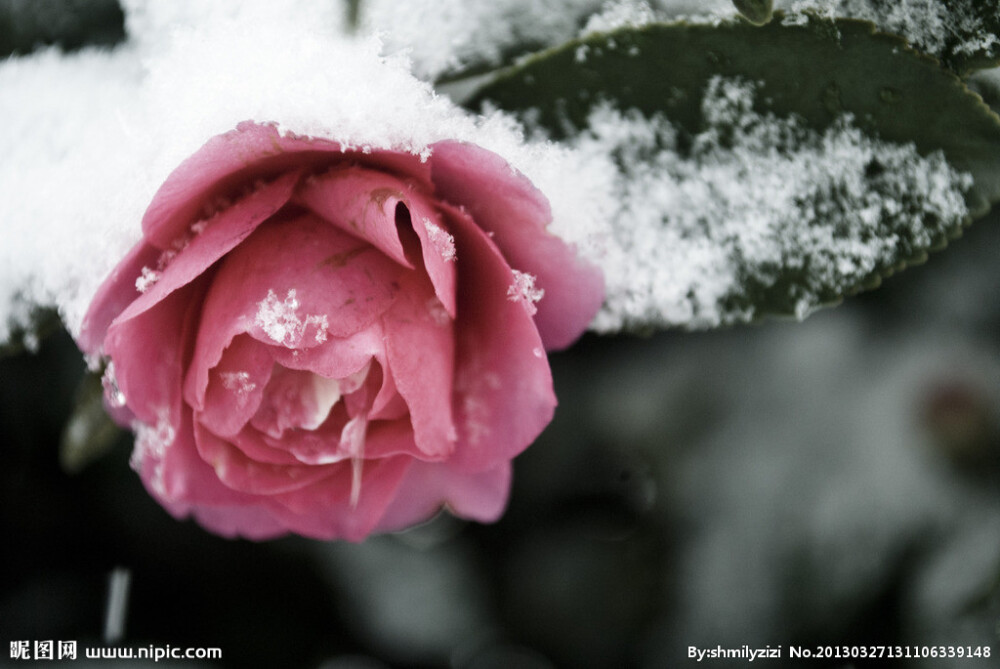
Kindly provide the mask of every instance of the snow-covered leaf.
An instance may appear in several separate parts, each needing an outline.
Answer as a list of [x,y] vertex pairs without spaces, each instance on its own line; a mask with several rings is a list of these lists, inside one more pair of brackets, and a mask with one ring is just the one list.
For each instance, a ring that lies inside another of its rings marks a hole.
[[608,300],[596,328],[660,326],[711,327],[776,314],[803,316],[817,307],[879,283],[883,277],[927,257],[1000,198],[1000,119],[954,74],[911,48],[901,38],[876,32],[872,23],[809,17],[804,24],[787,24],[778,13],[773,22],[759,28],[741,20],[714,25],[654,24],[587,36],[541,54],[503,72],[480,89],[469,103],[473,108],[486,103],[521,114],[528,125],[576,149],[589,164],[603,160],[619,173],[613,231],[601,262],[608,280]]

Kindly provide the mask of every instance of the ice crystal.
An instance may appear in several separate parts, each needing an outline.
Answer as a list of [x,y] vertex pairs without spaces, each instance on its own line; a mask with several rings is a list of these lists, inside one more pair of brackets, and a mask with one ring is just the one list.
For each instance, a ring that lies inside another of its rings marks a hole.
[[250,374],[245,371],[235,371],[233,372],[220,372],[219,376],[225,389],[235,393],[241,401],[245,401],[248,395],[257,387],[255,383],[250,380]]
[[289,289],[284,300],[280,301],[274,291],[269,289],[267,297],[259,302],[255,322],[271,340],[288,348],[294,348],[299,345],[309,329],[313,329],[315,343],[324,343],[328,336],[329,323],[327,315],[306,315],[304,319],[299,316],[298,311],[300,304],[297,298],[295,289]]
[[431,244],[441,255],[445,261],[454,261],[456,257],[455,241],[454,236],[449,233],[429,219],[424,218],[423,222]]
[[512,270],[513,274],[513,283],[508,287],[507,294],[508,299],[514,302],[520,302],[524,304],[528,310],[530,314],[534,315],[537,311],[536,303],[544,296],[544,289],[536,287],[536,276],[516,270]]

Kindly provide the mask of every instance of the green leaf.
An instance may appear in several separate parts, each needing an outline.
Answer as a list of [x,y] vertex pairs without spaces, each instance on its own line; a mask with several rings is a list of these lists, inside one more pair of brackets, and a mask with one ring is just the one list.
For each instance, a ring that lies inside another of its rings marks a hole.
[[[643,157],[614,155],[624,175],[634,174],[636,160],[660,161],[671,152],[694,167],[673,165],[663,172],[670,178],[696,179],[719,161],[744,161],[744,173],[755,168],[744,156],[751,148],[776,154],[774,165],[795,166],[805,155],[830,162],[829,179],[804,189],[795,201],[809,228],[778,220],[771,234],[778,254],[765,262],[748,254],[730,230],[720,233],[711,215],[698,220],[708,243],[723,244],[742,284],[708,306],[703,298],[689,300],[687,319],[637,312],[623,317],[626,325],[713,325],[750,320],[766,314],[803,314],[815,307],[878,284],[882,278],[926,258],[927,251],[943,248],[973,216],[983,215],[1000,197],[1000,119],[954,74],[932,59],[913,50],[899,37],[877,33],[871,22],[810,18],[805,25],[784,25],[778,12],[771,23],[758,27],[739,20],[716,25],[656,24],[585,37],[537,55],[502,72],[471,98],[473,108],[487,101],[505,110],[518,112],[552,137],[578,147],[598,131],[589,125],[594,112],[609,104],[625,114],[636,112],[651,123],[670,123]],[[784,237],[813,233],[825,225],[842,241],[884,241],[874,266],[867,265],[870,248],[858,256],[840,257],[838,248],[802,251]],[[850,140],[871,156],[850,174],[841,172],[835,155],[822,147]],[[744,116],[719,117],[719,103],[726,103],[724,82],[741,82],[754,93],[746,109],[728,109]],[[945,189],[930,196],[927,180],[934,184],[948,178],[964,195],[968,212],[939,204]],[[880,220],[864,230],[843,231],[859,202],[878,212]],[[846,261],[853,269],[828,278],[822,274]],[[663,211],[663,227],[676,225],[674,213]],[[860,178],[866,191],[857,197],[849,192]],[[955,171],[971,174],[971,183],[962,182]],[[690,238],[691,225],[679,236]]]

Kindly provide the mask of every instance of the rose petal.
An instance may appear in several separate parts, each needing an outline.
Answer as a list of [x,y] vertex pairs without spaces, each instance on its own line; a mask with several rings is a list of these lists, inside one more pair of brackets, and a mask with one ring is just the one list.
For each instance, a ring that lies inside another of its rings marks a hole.
[[257,495],[271,495],[295,491],[335,475],[343,465],[280,465],[252,460],[230,443],[214,434],[195,422],[194,429],[195,441],[198,452],[204,461],[210,465],[218,478],[224,485],[236,491]]
[[473,473],[455,471],[448,463],[413,462],[400,486],[395,498],[378,525],[377,532],[397,531],[430,519],[444,506],[456,516],[480,522],[494,522],[502,515],[508,498],[511,478],[511,466],[509,462],[504,462],[491,469]]
[[143,423],[156,424],[165,411],[172,425],[176,425],[180,420],[181,396],[181,381],[193,334],[194,323],[204,286],[195,283],[174,292],[155,307],[129,320],[112,322],[105,340],[105,351],[115,364],[116,381],[125,398],[129,408]]
[[603,301],[604,291],[603,276],[599,269],[581,260],[569,245],[545,230],[552,216],[547,199],[524,176],[516,172],[498,155],[474,145],[452,141],[443,141],[432,145],[432,176],[438,196],[451,204],[465,208],[476,224],[489,233],[512,268],[534,275],[545,296],[538,304],[535,321],[547,349],[562,349],[577,339],[587,327]]
[[248,458],[263,463],[297,465],[302,464],[283,444],[274,445],[266,440],[264,435],[251,426],[247,426],[237,434],[226,439],[245,454]]
[[222,353],[234,336],[246,332],[259,341],[302,349],[321,345],[331,337],[346,337],[365,329],[390,306],[396,290],[396,278],[401,269],[382,254],[352,237],[338,233],[318,218],[307,216],[291,221],[273,221],[259,229],[226,257],[215,276],[205,300],[195,353],[185,383],[185,398],[197,409],[204,409],[204,395],[211,368],[218,364]]
[[142,429],[138,434],[136,447],[139,454],[137,463],[141,478],[148,489],[162,503],[180,503],[193,507],[205,505],[243,506],[257,504],[257,498],[234,490],[222,484],[215,472],[199,455],[195,441],[193,424],[190,410],[184,409],[177,424],[166,431],[174,437],[157,444],[145,443]]
[[191,512],[197,522],[210,531],[227,538],[241,537],[252,540],[260,541],[274,538],[288,533],[288,528],[275,519],[269,510],[261,505],[252,505],[248,506],[210,506],[194,508]]
[[299,430],[309,433],[323,426],[335,406],[340,402],[342,391],[338,380],[320,376],[308,371],[292,370],[276,365],[265,390],[258,410],[251,420],[253,427],[280,442],[288,432]]
[[217,435],[225,437],[237,434],[258,410],[265,389],[270,379],[274,362],[268,347],[246,335],[239,335],[233,339],[217,366],[213,369],[206,389],[203,410],[197,412],[196,420]]
[[224,210],[210,220],[204,222],[204,230],[192,238],[165,267],[156,281],[147,291],[134,300],[117,320],[125,320],[136,316],[159,302],[167,295],[203,274],[207,269],[241,243],[262,223],[273,215],[287,203],[301,174],[297,172],[285,175],[261,187]]
[[203,208],[216,197],[227,195],[234,189],[260,178],[270,178],[287,170],[316,169],[343,161],[365,165],[429,183],[429,169],[418,156],[394,151],[373,150],[369,152],[344,150],[337,142],[279,134],[275,127],[247,121],[239,124],[235,130],[214,137],[174,170],[156,193],[144,216],[142,223],[144,238],[154,245],[166,250],[173,241],[183,234],[190,223],[198,219]]
[[162,251],[155,247],[142,242],[134,246],[108,277],[100,286],[85,314],[77,341],[80,349],[89,354],[103,353],[103,343],[109,327],[116,317],[134,300],[141,295],[135,286],[136,278],[140,276],[143,267],[154,266]]
[[461,471],[484,471],[511,459],[529,445],[551,420],[556,403],[549,366],[538,331],[524,304],[508,298],[508,290],[515,280],[513,272],[489,237],[460,211],[450,210],[452,229],[463,259],[459,267],[459,318],[456,324],[456,347],[454,412],[460,443],[451,461]]
[[436,318],[428,306],[435,298],[425,279],[416,272],[410,272],[400,279],[401,290],[396,301],[383,317],[388,368],[398,391],[408,405],[417,447],[427,455],[436,458],[452,452],[457,437],[449,400],[452,396],[455,348],[454,335],[450,322],[442,322]]
[[362,468],[357,503],[353,506],[350,501],[354,484],[354,471],[350,463],[344,463],[338,473],[324,482],[294,492],[271,496],[267,499],[274,502],[272,513],[291,530],[302,535],[324,540],[341,539],[360,541],[369,535],[379,522],[395,495],[400,482],[413,461],[410,457],[401,456],[372,461],[365,461]]
[[[293,350],[270,346],[274,360],[286,368],[306,370],[330,378],[343,378],[374,359],[381,369],[386,369],[385,336],[381,323],[377,321],[349,338],[331,338],[319,346],[301,350]],[[371,419],[394,419],[404,415],[409,411],[399,395],[391,375],[383,373],[381,387],[373,403],[370,413]]]
[[454,255],[447,255],[447,232],[438,212],[413,185],[391,175],[362,168],[352,167],[336,170],[308,179],[300,188],[296,200],[340,229],[370,243],[401,265],[413,269],[416,259],[407,257],[406,240],[400,238],[400,227],[404,226],[415,233],[421,244],[421,258],[439,299],[450,316],[455,316],[455,268]]

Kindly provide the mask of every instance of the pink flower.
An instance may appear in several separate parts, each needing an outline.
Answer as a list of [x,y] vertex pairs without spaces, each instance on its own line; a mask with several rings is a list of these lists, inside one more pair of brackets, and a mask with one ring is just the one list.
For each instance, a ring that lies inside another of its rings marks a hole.
[[502,514],[508,493],[512,458],[525,449],[551,420],[556,402],[545,351],[567,346],[584,331],[603,299],[602,276],[544,228],[551,217],[546,199],[497,155],[473,145],[448,141],[435,144],[427,161],[403,152],[350,150],[330,141],[280,135],[272,126],[247,122],[209,142],[173,172],[155,196],[142,221],[143,237],[100,288],[85,319],[78,343],[85,352],[107,357],[107,401],[116,419],[137,429],[133,463],[151,494],[176,518],[191,514],[205,527],[223,535],[261,539],[291,532],[318,538],[360,540],[370,533],[400,529],[425,520],[445,506],[457,516],[488,522]]

